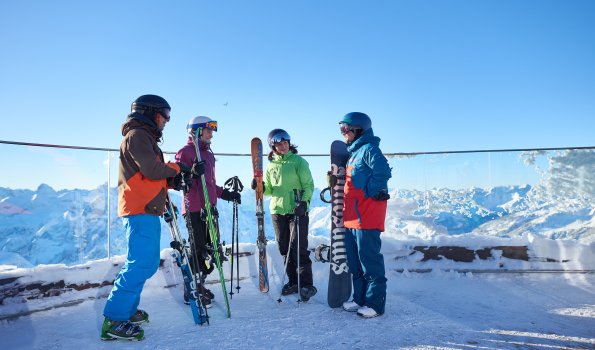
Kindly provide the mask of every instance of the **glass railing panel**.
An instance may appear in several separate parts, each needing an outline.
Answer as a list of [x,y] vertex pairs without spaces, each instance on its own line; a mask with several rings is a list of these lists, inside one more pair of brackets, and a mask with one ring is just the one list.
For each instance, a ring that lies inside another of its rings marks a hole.
[[1,144],[0,148],[5,162],[11,165],[3,168],[0,184],[0,264],[22,267],[60,263],[70,265],[82,263],[107,256],[107,187],[106,152],[96,151],[7,145]]
[[[595,153],[592,149],[543,151],[506,151],[429,154],[399,154],[388,157],[394,173],[388,184],[392,197],[388,204],[385,235],[395,239],[440,242],[440,237],[464,236],[514,238],[525,237],[529,234],[556,240],[594,241]],[[0,149],[7,165],[0,176],[0,265],[33,266],[40,264],[62,263],[69,265],[126,253],[126,238],[118,212],[117,179],[119,156],[118,151],[55,148],[0,144]],[[240,242],[255,242],[257,233],[254,192],[250,187],[252,169],[250,156],[217,155],[217,183],[222,187],[228,178],[238,175],[244,186],[237,224]],[[330,225],[330,206],[319,199],[320,190],[326,186],[326,173],[329,168],[329,156],[304,155],[310,166],[316,187],[311,201],[309,234],[328,238]],[[231,244],[233,219],[231,203],[218,200],[220,239]],[[265,197],[265,232],[269,240],[275,240],[269,209],[269,199]],[[168,248],[171,241],[168,226],[162,221],[161,249]],[[170,190],[170,196],[181,212],[182,204],[180,193]],[[178,223],[184,236],[188,234],[181,214]],[[174,155],[166,153],[166,158],[172,160]]]

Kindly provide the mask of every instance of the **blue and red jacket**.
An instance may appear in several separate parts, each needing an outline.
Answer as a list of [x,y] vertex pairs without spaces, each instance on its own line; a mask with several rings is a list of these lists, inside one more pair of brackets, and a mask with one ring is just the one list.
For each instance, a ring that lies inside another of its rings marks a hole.
[[363,133],[359,138],[347,146],[350,156],[346,170],[346,181],[344,189],[344,227],[352,229],[377,229],[383,232],[387,206],[387,200],[379,201],[371,198],[381,192],[388,193],[387,183],[391,176],[391,169],[386,159],[379,148],[380,138],[375,137],[371,128]]

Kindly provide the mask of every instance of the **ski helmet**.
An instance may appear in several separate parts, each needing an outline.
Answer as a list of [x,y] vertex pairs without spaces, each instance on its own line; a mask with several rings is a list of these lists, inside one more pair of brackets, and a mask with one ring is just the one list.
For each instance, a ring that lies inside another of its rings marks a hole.
[[[165,99],[159,96],[155,95],[142,95],[133,102],[131,106],[131,111],[143,114],[144,115],[154,116],[156,112],[160,112],[164,117],[167,116],[163,113],[161,113],[165,108],[171,111],[171,107]],[[169,120],[169,116],[165,118]]]
[[371,128],[371,120],[369,116],[364,113],[358,112],[350,112],[343,117],[342,121],[340,121],[342,132],[348,130],[348,128],[357,129],[361,129],[363,132]]
[[287,141],[289,144],[291,140],[290,136],[285,130],[281,129],[273,129],[268,135],[268,143],[271,149],[273,149],[275,143],[280,143],[278,142]]
[[217,121],[215,121],[208,117],[204,116],[196,116],[198,117],[191,118],[188,123],[187,126],[187,130],[190,135],[193,135],[196,129],[200,128],[204,128],[209,129],[213,131],[217,131]]

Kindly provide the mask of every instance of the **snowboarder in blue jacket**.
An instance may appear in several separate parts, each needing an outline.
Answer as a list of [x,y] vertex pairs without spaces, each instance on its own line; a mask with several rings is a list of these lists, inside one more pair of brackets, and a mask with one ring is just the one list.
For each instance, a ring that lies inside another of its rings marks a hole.
[[369,318],[378,316],[383,314],[385,310],[386,294],[386,283],[384,261],[383,256],[380,252],[381,244],[380,234],[384,231],[384,224],[389,196],[388,192],[387,183],[391,176],[391,170],[386,159],[379,148],[380,138],[374,136],[369,116],[359,112],[353,112],[345,115],[340,123],[340,128],[350,154],[346,169],[346,181],[344,189],[344,225],[347,229],[345,241],[348,267],[352,274],[353,290],[353,300],[344,303],[343,308],[347,311],[354,312],[363,317]]

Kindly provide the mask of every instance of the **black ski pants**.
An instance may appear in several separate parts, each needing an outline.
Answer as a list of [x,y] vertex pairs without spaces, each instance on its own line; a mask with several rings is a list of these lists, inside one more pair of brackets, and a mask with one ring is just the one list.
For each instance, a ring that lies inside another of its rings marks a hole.
[[[191,260],[193,271],[198,271],[199,268],[201,272],[208,274],[212,272],[215,266],[212,264],[207,268],[205,260],[209,255],[209,249],[206,248],[209,244],[211,249],[217,249],[218,244],[212,244],[209,232],[207,227],[208,225],[203,215],[199,212],[190,212],[189,215],[185,212],[184,216],[189,234],[189,240],[191,252],[192,253]],[[214,221],[215,229],[218,230],[218,219],[216,215],[213,219]]]
[[[288,259],[286,272],[288,277],[289,284],[297,284],[298,271],[297,264],[297,237],[298,233],[296,229],[296,217],[292,214],[282,215],[272,214],[272,223],[275,231],[276,239],[279,245],[279,250],[284,259]],[[300,264],[299,271],[301,287],[309,286],[313,286],[312,267],[312,263],[309,256],[310,252],[308,249],[308,238],[309,216],[299,216],[299,226]],[[290,248],[290,237],[293,237]]]

